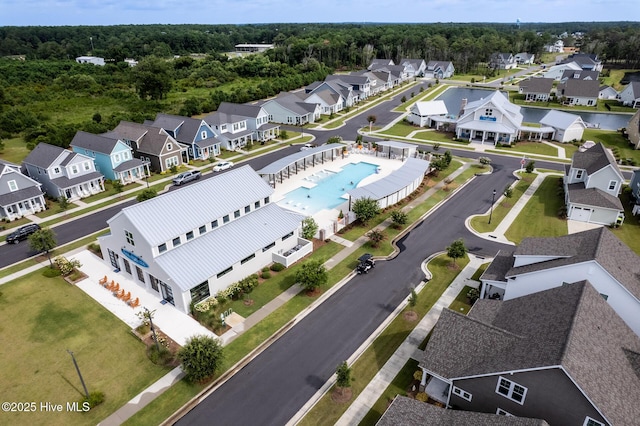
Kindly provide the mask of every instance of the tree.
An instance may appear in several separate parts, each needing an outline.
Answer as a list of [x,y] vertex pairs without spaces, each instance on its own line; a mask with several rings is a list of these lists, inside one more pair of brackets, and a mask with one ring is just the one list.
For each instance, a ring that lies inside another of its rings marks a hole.
[[166,61],[160,58],[151,56],[141,61],[132,71],[134,85],[141,99],[162,100],[171,88],[173,79],[173,71],[171,65]]
[[50,263],[51,268],[53,268],[53,264],[50,256],[50,252],[57,244],[54,232],[49,228],[42,228],[29,236],[28,239],[30,247],[33,251],[40,252],[45,252],[46,255]]
[[342,142],[342,137],[337,135],[335,136],[329,137],[327,141],[327,144],[331,144],[340,143]]
[[401,99],[401,102],[404,103],[408,100],[407,99],[406,96],[403,95]]
[[69,207],[69,203],[70,204],[67,198],[63,195],[61,195],[57,200],[58,202],[60,211],[62,212],[66,211]]
[[313,217],[308,217],[302,220],[302,237],[308,240],[313,239],[319,228],[318,224],[314,221]]
[[370,115],[366,117],[368,118],[367,119],[368,123],[373,124],[375,124],[377,120],[377,116],[375,115]]
[[288,139],[288,134],[286,130],[281,130],[279,135],[281,140],[285,140]]
[[119,180],[113,180],[112,183],[113,188],[116,193],[120,193],[123,192],[124,187],[123,183]]
[[296,280],[302,288],[312,292],[316,288],[327,283],[328,281],[328,273],[323,264],[323,260],[315,259],[302,264],[300,269],[296,273]]
[[336,385],[340,388],[347,388],[351,386],[351,369],[348,365],[346,360],[337,366],[336,370],[336,374],[337,378],[336,381]]
[[526,168],[525,168],[527,173],[533,173],[535,166],[535,161],[531,160],[526,164]]
[[400,228],[405,225],[408,221],[408,215],[402,211],[400,210],[395,210],[391,212],[391,216],[393,223],[396,228]]
[[479,157],[478,160],[481,165],[482,168],[484,168],[488,165],[490,165],[492,161],[491,158],[487,157]]
[[416,293],[415,289],[412,288],[411,293],[409,297],[408,302],[410,307],[415,307],[417,303],[418,297],[417,293]]
[[356,216],[356,219],[360,221],[364,225],[366,225],[368,221],[380,213],[380,208],[377,201],[369,197],[364,197],[366,198],[361,198],[355,201],[352,206],[352,210]]
[[456,240],[450,245],[446,248],[447,252],[447,256],[453,260],[453,264],[456,265],[456,259],[464,257],[467,252],[467,249],[462,238]]
[[157,196],[157,191],[152,188],[148,188],[144,190],[139,194],[138,194],[136,198],[138,202],[142,202],[148,200]]
[[218,339],[203,335],[196,335],[188,339],[184,347],[179,350],[178,357],[182,363],[182,367],[186,375],[187,380],[194,382],[204,382],[213,377],[220,366],[224,358],[224,354],[223,347]]
[[383,231],[380,230],[376,228],[374,228],[365,235],[368,237],[371,244],[374,248],[378,247],[381,241],[383,241],[386,237]]

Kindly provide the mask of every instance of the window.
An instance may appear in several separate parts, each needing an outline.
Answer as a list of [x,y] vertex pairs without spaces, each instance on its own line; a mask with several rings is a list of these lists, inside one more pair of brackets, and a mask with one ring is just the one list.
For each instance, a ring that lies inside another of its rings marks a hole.
[[288,234],[282,237],[282,239],[283,241],[291,237],[291,235],[292,237],[294,233],[293,231]]
[[167,245],[168,244],[165,243],[161,244],[157,247],[160,254],[165,252],[167,249]]
[[126,151],[122,153],[123,159],[124,160],[128,160],[129,158],[129,152]]
[[250,207],[248,204],[246,207],[245,205],[244,212],[245,214],[250,212]]
[[180,245],[181,243],[181,238],[179,237],[177,237],[172,240],[173,247],[176,247]]
[[239,218],[240,216],[240,210],[236,210],[234,213],[234,218]]
[[8,185],[11,192],[16,191],[18,188],[17,184],[15,180],[12,180],[8,181]]
[[142,282],[143,283],[145,282],[144,275],[144,274],[141,268],[137,266],[136,265],[136,269],[138,280]]
[[71,173],[73,174],[77,174],[79,170],[78,171],[78,166],[74,164],[74,165],[71,166]]
[[194,238],[194,233],[193,231],[189,231],[188,233],[187,231],[186,237],[187,241],[188,241]]
[[199,235],[202,235],[206,233],[206,226],[202,225],[204,226],[199,227]]
[[120,154],[118,153],[116,153],[114,157],[114,161],[117,163],[119,163],[121,160]]
[[265,197],[264,199],[264,203],[265,205],[269,203],[270,201],[269,197]]
[[84,162],[83,165],[85,171],[89,171],[91,169],[90,164],[89,162]]
[[615,180],[611,180],[609,183],[608,190],[613,191],[616,189],[617,185],[617,181]]
[[496,414],[501,415],[503,415],[509,417],[513,417],[513,414],[510,413],[500,408],[497,408]]
[[173,147],[172,148],[172,143],[167,143],[166,147],[167,149],[167,151],[171,151]]
[[223,133],[224,132],[227,130],[227,126],[228,125],[224,124],[220,126],[220,129]]
[[134,238],[132,233],[126,230],[125,231],[126,242],[133,246],[135,246],[135,243]]
[[485,109],[485,115],[488,116],[492,116],[493,114],[493,110],[489,108],[487,109]]
[[175,155],[174,157],[172,157],[165,159],[165,164],[167,168],[169,168],[175,165],[176,167],[178,164],[178,159]]
[[218,227],[218,220],[215,220],[211,222],[211,228],[214,229]]
[[228,223],[230,219],[229,215],[225,215],[223,218],[223,223]]
[[201,139],[207,139],[207,133],[206,131],[202,131],[201,134]]
[[264,252],[268,251],[270,249],[275,246],[275,242],[274,242],[270,244],[269,245],[264,247],[262,250]]
[[604,426],[604,423],[602,423],[591,418],[587,416],[584,421],[583,426]]
[[255,257],[255,253],[241,260],[241,264],[244,264],[249,261]]
[[453,394],[454,394],[470,402],[472,399],[472,395],[469,393],[459,388],[454,386],[452,390]]
[[55,174],[59,174],[60,173],[60,169],[59,167],[55,167],[53,170],[54,175]]
[[201,302],[210,296],[210,291],[208,281],[205,281],[190,290],[192,303],[196,303]]
[[[260,201],[256,201],[254,204],[254,209],[258,209],[260,206]],[[640,183],[639,184],[640,186]]]
[[581,179],[583,176],[583,170],[577,170],[576,173],[576,177],[577,179]]
[[502,377],[499,377],[496,392],[522,405],[525,399],[527,391],[527,388],[521,386],[514,382],[508,380]]
[[226,274],[232,271],[233,269],[233,267],[230,267],[225,270],[217,274],[217,278],[220,278]]

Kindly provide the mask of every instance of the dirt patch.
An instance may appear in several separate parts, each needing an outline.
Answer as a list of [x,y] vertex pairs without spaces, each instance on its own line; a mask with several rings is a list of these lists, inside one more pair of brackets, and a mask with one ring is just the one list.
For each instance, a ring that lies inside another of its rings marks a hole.
[[403,313],[403,317],[406,321],[411,322],[413,322],[417,321],[418,317],[417,313],[414,311],[408,311]]
[[455,270],[459,270],[459,266],[457,264],[453,263],[449,263],[447,266],[448,270],[452,270],[453,271]]
[[254,304],[254,300],[252,299],[245,299],[243,302],[244,305],[247,306],[252,306]]
[[314,252],[319,248],[327,244],[328,243],[324,240],[314,239],[312,240],[313,246],[313,252]]
[[320,288],[316,287],[316,288],[309,290],[308,289],[305,293],[306,296],[311,298],[315,298],[322,294],[322,290]]
[[507,208],[511,208],[512,206],[512,204],[511,203],[503,202],[501,204],[502,207]]
[[331,397],[332,401],[336,403],[341,404],[345,403],[351,400],[352,396],[352,389],[350,388],[344,388],[336,387],[333,391]]

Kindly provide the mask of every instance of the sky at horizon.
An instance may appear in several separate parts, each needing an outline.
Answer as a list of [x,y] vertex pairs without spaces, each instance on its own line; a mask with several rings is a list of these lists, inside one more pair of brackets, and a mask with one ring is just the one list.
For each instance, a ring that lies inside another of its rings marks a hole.
[[464,23],[487,22],[514,23],[519,19],[522,23],[531,22],[593,22],[638,20],[640,9],[636,0],[522,0],[515,2],[508,0],[414,0],[399,6],[387,0],[329,0],[319,1],[297,0],[213,0],[207,1],[181,0],[118,0],[0,0],[0,26],[120,25],[125,24],[210,24],[299,23],[313,22],[318,23],[369,22],[374,23],[425,23],[446,22]]

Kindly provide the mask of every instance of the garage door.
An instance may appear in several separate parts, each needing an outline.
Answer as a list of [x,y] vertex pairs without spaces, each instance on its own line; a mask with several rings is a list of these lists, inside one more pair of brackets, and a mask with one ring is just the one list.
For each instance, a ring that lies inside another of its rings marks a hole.
[[590,215],[592,211],[592,209],[577,207],[573,207],[570,217],[570,219],[578,221],[587,222],[589,221]]

